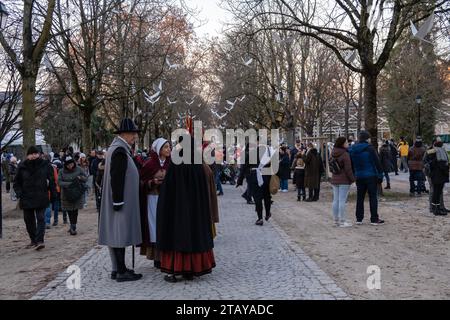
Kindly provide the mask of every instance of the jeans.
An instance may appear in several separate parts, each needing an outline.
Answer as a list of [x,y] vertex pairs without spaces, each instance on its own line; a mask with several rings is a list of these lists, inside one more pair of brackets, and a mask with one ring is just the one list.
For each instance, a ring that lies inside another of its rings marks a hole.
[[283,190],[288,190],[288,180],[286,179],[281,179],[280,182],[280,188]]
[[222,184],[220,180],[220,174],[219,170],[216,170],[215,175],[215,177],[216,187],[220,194],[221,193],[222,195],[223,191]]
[[401,164],[404,171],[404,172],[408,172],[408,165],[407,156],[402,156],[401,159]]
[[349,191],[350,187],[350,185],[332,185],[333,191],[333,203],[332,207],[334,220],[335,222],[344,223],[346,220],[346,204]]
[[46,225],[52,224],[51,223],[51,217],[52,213],[51,209],[51,205],[49,205],[45,210],[45,221]]
[[389,186],[390,182],[389,172],[385,171],[384,174],[385,179],[386,177],[386,181]]
[[36,243],[44,243],[45,227],[45,214],[46,208],[42,208],[40,209],[24,209],[24,219],[26,226],[27,231],[29,235],[31,242]]
[[57,223],[58,221],[58,215],[60,207],[60,194],[58,194],[58,198],[52,203],[52,207],[54,212],[54,222]]
[[370,194],[369,195],[370,208],[371,218],[371,222],[378,222],[379,218],[377,210],[378,210],[378,181],[377,177],[371,177],[367,178],[356,179],[357,192],[357,196],[356,217],[357,221],[361,222],[364,217],[364,202],[366,193]]
[[[410,175],[409,179],[410,185],[410,193],[418,192],[419,194],[425,191],[424,175],[422,171],[420,170],[410,170]],[[415,181],[417,181],[417,185],[416,186]]]

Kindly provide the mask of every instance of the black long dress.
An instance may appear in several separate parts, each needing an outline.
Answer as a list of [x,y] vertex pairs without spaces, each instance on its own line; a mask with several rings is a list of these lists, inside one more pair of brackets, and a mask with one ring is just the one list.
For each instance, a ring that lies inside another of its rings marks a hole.
[[161,271],[176,275],[192,275],[199,276],[211,272],[215,265],[211,214],[209,204],[209,194],[205,172],[202,164],[176,164],[172,162],[167,171],[164,182],[161,186],[157,210],[157,248],[160,252],[161,262]]

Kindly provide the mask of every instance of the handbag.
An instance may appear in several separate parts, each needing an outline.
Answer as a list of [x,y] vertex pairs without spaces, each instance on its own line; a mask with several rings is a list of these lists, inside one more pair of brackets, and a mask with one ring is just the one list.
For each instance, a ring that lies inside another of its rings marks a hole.
[[272,175],[270,179],[269,188],[270,193],[273,195],[277,194],[278,191],[280,187],[280,180],[278,176],[276,175]]

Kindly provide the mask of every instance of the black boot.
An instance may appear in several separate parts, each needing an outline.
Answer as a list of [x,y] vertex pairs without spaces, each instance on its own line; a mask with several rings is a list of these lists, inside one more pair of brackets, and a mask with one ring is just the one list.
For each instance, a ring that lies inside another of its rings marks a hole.
[[432,207],[433,205],[433,214],[436,216],[443,216],[448,214],[446,213],[442,211],[441,212],[440,205],[433,204]]
[[297,201],[301,201],[301,196],[298,196],[297,199]]
[[386,185],[385,189],[391,189],[390,183],[387,183],[387,187]]
[[76,235],[77,233],[76,229],[76,225],[74,224],[73,223],[70,227],[69,231],[70,235]]
[[445,213],[450,213],[450,209],[449,211],[447,208],[446,209],[444,205],[440,205],[440,210]]

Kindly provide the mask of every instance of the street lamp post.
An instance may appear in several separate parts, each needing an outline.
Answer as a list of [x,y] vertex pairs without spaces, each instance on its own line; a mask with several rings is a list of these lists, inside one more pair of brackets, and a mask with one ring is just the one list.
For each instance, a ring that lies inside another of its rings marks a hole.
[[[6,26],[6,24],[8,13],[4,4],[0,0],[0,33]],[[0,186],[0,239],[2,239],[2,186],[1,188],[2,183],[2,179],[1,177]],[[0,146],[1,149],[1,144]]]
[[416,103],[418,107],[418,136],[420,136],[422,135],[421,128],[421,108],[422,98],[419,94],[416,98]]

